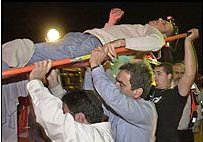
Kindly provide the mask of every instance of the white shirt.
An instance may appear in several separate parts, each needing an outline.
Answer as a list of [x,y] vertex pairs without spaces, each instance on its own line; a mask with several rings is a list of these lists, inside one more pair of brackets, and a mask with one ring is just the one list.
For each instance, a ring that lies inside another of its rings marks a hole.
[[149,24],[144,25],[138,24],[130,25],[132,24],[123,24],[121,25],[117,25],[109,27],[105,27],[101,29],[99,29],[95,28],[91,30],[87,30],[83,33],[89,33],[95,36],[100,40],[102,44],[105,44],[112,41],[120,39],[125,39],[126,45],[126,47],[125,48],[134,50],[139,51],[157,51],[161,49],[165,44],[164,36],[159,30],[154,27],[149,25]]
[[53,142],[114,142],[113,137],[112,139],[111,124],[108,122],[104,122],[100,123],[90,124],[79,123],[75,121],[74,120],[73,116],[69,113],[65,114],[63,114],[62,107],[62,101],[58,98],[52,95],[46,87],[45,88],[43,84],[41,81],[37,80],[31,80],[27,85],[28,90],[32,99],[33,106],[35,113],[36,117],[36,121],[44,128],[46,133],[50,138]]

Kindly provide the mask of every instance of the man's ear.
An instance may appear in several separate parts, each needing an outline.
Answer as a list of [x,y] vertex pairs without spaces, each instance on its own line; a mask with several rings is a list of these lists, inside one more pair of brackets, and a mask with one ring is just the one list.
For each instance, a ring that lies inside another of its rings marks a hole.
[[139,88],[134,90],[133,91],[133,95],[134,93],[133,98],[136,99],[141,97],[139,96],[141,96],[143,92],[143,88]]
[[169,74],[167,75],[169,80],[173,79],[172,78],[172,74]]
[[81,123],[85,123],[88,124],[89,123],[86,118],[85,114],[81,112],[77,113],[74,115],[75,122],[76,121]]

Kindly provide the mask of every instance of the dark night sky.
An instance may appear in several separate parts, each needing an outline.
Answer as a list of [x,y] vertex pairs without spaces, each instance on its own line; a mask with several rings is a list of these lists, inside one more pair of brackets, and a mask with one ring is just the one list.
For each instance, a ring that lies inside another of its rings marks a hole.
[[118,7],[124,10],[125,14],[124,18],[119,23],[131,23],[129,24],[137,23],[144,24],[150,20],[161,17],[165,17],[171,15],[175,17],[177,25],[179,26],[180,33],[185,32],[190,29],[194,27],[200,29],[200,38],[198,41],[198,60],[201,61],[199,64],[201,73],[202,71],[202,6],[202,2],[195,1],[191,2],[152,2],[147,2],[4,2],[1,4],[2,8],[2,14],[1,18],[2,22],[2,37],[1,42],[4,43],[11,40],[18,38],[29,38],[35,42],[39,42],[44,41],[48,28],[56,27],[64,34],[71,31],[82,31],[96,27],[101,28],[107,20],[110,9],[114,7]]

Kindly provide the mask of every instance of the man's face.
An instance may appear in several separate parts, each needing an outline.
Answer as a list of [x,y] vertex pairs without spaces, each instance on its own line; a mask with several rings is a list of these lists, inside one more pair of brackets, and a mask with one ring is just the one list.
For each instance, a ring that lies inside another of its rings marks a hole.
[[183,75],[184,73],[184,67],[180,65],[174,65],[173,68],[173,80],[176,82],[178,82]]
[[122,93],[123,93],[128,96],[132,96],[134,95],[132,90],[131,88],[130,79],[130,75],[127,71],[123,70],[121,70],[118,74],[116,78],[116,83],[119,87]]
[[154,72],[155,76],[156,88],[161,89],[168,89],[166,88],[170,87],[170,79],[169,75],[165,72],[163,67],[155,67]]
[[157,20],[149,21],[149,25],[153,26],[158,29],[161,33],[166,34],[168,34],[168,36],[170,32],[171,34],[173,30],[173,25],[169,22],[160,18]]

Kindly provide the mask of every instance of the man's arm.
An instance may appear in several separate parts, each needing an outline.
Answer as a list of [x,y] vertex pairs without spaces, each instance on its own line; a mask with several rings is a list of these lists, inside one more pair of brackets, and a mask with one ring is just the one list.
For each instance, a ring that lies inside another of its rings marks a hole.
[[[116,25],[120,20],[123,16],[124,15],[124,11],[119,8],[115,8],[111,9],[111,10],[109,14],[109,18],[107,23],[105,23],[104,28],[110,27]],[[95,90],[94,89],[91,76],[91,72],[88,66],[86,69],[84,80],[83,89],[91,90]]]
[[70,113],[64,114],[63,115],[62,106],[62,101],[58,98],[52,95],[47,88],[43,85],[42,81],[45,77],[46,75],[49,71],[51,67],[51,61],[40,61],[42,62],[35,63],[35,67],[31,72],[29,77],[30,81],[28,82],[27,87],[29,94],[30,94],[34,110],[36,116],[36,120],[45,130],[46,134],[50,137],[52,141],[57,141],[59,140],[64,141],[68,138],[67,137],[71,139],[75,136],[74,118],[72,117]]
[[188,95],[188,91],[189,91],[194,81],[197,69],[197,62],[195,50],[193,46],[193,42],[197,37],[198,39],[199,34],[198,33],[198,29],[192,29],[187,32],[191,32],[191,33],[187,38],[186,36],[184,45],[185,49],[185,53],[184,57],[185,71],[183,75],[178,84],[178,89],[181,96],[185,96]]
[[[138,124],[138,122],[142,121],[139,119],[141,119],[147,115],[149,115],[146,113],[144,114],[142,110],[142,106],[144,105],[139,105],[140,101],[136,101],[132,98],[128,97],[121,93],[120,89],[115,85],[117,84],[112,83],[105,74],[104,68],[100,67],[103,65],[101,65],[106,59],[107,55],[110,55],[110,58],[116,56],[113,48],[109,47],[111,48],[106,48],[105,47],[106,51],[102,50],[102,48],[97,48],[93,50],[91,56],[90,60],[89,60],[92,71],[93,82],[96,89],[99,94],[109,106],[110,106],[120,115],[125,119],[130,122],[134,124]],[[136,117],[137,119],[134,118]]]
[[57,97],[61,99],[66,93],[66,92],[65,88],[64,90],[60,82],[59,83],[59,79],[60,79],[58,75],[59,71],[59,70],[54,69],[52,70],[51,71],[49,75],[47,78],[48,84],[50,86],[48,86],[52,94]]
[[121,39],[115,40],[108,43],[104,44],[104,46],[110,46],[115,48],[120,47],[125,47],[125,48],[137,51],[145,52],[146,51],[159,51],[165,44],[165,42],[163,34],[158,31],[158,30],[153,27],[148,25],[149,26],[145,26],[145,30],[143,30],[143,29],[139,31],[138,29],[134,32],[139,32],[144,34],[142,36],[132,37],[128,37]]
[[[105,27],[110,27],[116,25],[121,19],[124,15],[124,11],[118,8],[115,8],[111,9],[111,10],[109,14],[109,19],[107,23],[106,22],[104,27],[107,28]],[[107,44],[104,46],[111,46],[115,48],[116,47],[124,47],[125,45],[125,41],[124,39],[120,39],[115,41],[114,41]]]

